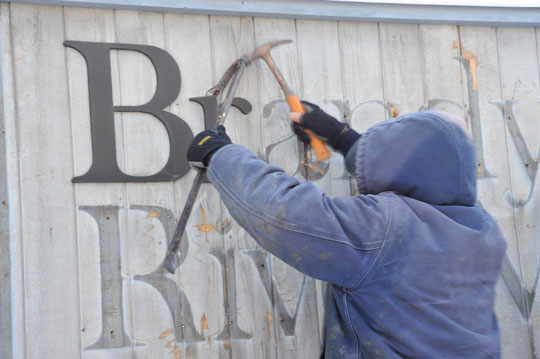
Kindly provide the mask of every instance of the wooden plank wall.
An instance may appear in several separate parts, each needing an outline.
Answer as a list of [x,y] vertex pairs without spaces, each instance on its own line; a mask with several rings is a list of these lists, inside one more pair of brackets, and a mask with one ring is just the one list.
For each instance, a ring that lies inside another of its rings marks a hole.
[[[324,285],[297,272],[262,250],[231,218],[212,185],[203,185],[188,226],[179,269],[173,277],[157,272],[194,175],[193,171],[176,182],[95,184],[73,184],[70,179],[86,172],[92,161],[86,60],[75,50],[63,46],[64,40],[154,45],[169,52],[178,64],[182,78],[179,97],[165,109],[185,120],[195,134],[204,128],[202,108],[188,98],[203,96],[233,60],[267,41],[286,38],[295,41],[274,51],[274,56],[286,79],[302,98],[315,103],[360,131],[391,116],[421,109],[447,110],[468,121],[478,152],[479,200],[498,220],[509,243],[504,269],[497,291],[496,309],[501,329],[503,358],[537,358],[540,345],[540,298],[535,296],[540,265],[540,189],[537,185],[540,142],[539,29],[331,22],[170,14],[38,6],[1,3],[2,112],[1,171],[8,171],[0,186],[3,213],[0,225],[0,358],[315,358],[323,342]],[[264,64],[258,63],[247,69],[237,94],[251,102],[253,109],[247,116],[233,109],[225,125],[234,142],[245,145],[261,157],[303,180],[312,180],[330,196],[355,194],[354,185],[344,170],[342,157],[335,153],[327,164],[303,163],[303,150],[292,134],[280,90]],[[115,134],[119,167],[126,173],[141,176],[158,172],[169,157],[169,142],[164,125],[150,114],[116,112]],[[150,59],[135,51],[111,51],[111,73],[114,105],[142,105],[153,96],[157,81]]]

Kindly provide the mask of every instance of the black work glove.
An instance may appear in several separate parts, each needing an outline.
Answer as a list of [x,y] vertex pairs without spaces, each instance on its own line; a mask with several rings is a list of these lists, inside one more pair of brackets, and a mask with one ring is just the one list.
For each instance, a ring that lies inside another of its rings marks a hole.
[[219,148],[232,143],[230,138],[226,133],[225,127],[221,125],[214,129],[203,131],[196,136],[187,151],[187,159],[190,165],[194,167],[205,168],[208,166],[211,157]]
[[317,106],[309,102],[301,101],[306,112],[302,117],[300,123],[293,122],[293,130],[300,140],[306,143],[310,143],[310,137],[304,132],[304,128],[310,130],[318,137],[333,148],[339,151],[345,156],[350,148],[361,135],[349,127],[348,124],[341,122],[326,113]]

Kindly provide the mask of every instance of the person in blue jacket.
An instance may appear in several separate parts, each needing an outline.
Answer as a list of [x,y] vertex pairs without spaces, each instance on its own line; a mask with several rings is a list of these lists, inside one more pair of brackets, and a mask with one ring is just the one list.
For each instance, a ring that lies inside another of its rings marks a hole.
[[358,196],[330,198],[310,182],[301,183],[281,169],[264,162],[243,146],[233,144],[222,126],[215,130],[207,130],[196,136],[187,153],[188,162],[207,168],[208,177],[219,192],[231,215],[261,246],[301,272],[331,284],[326,310],[326,333],[324,358],[384,358],[500,358],[499,329],[494,311],[495,285],[500,272],[506,244],[499,228],[492,216],[476,203],[476,164],[474,147],[469,137],[448,113],[429,111],[415,112],[384,121],[359,134],[313,105],[307,115],[291,114],[297,133],[305,141],[302,129],[309,129],[344,156],[348,170],[355,177],[359,192]]

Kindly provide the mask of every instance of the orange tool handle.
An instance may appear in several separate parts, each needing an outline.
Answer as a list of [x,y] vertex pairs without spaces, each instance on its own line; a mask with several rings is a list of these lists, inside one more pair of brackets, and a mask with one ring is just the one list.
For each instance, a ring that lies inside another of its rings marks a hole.
[[[326,147],[323,141],[317,137],[312,131],[306,129],[305,132],[309,135],[310,139],[310,145],[314,151],[317,159],[317,162],[321,162],[330,157],[330,153]],[[294,93],[285,98],[292,112],[306,113],[306,112],[297,96]]]

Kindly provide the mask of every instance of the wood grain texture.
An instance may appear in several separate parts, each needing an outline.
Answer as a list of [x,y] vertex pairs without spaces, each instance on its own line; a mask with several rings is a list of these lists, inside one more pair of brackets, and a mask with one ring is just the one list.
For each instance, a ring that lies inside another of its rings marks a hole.
[[[156,240],[167,236],[163,235],[165,229],[158,220],[159,215],[165,215],[165,210],[160,208],[175,208],[174,184],[170,182],[160,183],[127,183],[126,205],[129,209],[121,230],[125,233],[123,248],[122,274],[127,278],[126,288],[128,301],[124,301],[132,339],[144,343],[144,351],[154,351],[159,355],[163,355],[172,349],[159,344],[159,334],[171,329],[184,334],[174,315],[175,311],[181,304],[181,299],[176,296],[163,298],[158,289],[166,283],[164,278],[154,277],[144,280],[136,276],[153,272],[159,267],[167,246],[167,240]],[[164,125],[154,116],[137,112],[120,114],[122,126],[124,157],[126,173],[137,175],[148,175],[158,172],[165,164],[169,156],[169,140]],[[118,55],[120,102],[122,106],[139,105],[148,102],[153,96],[158,85],[155,71],[149,58],[141,54],[130,51],[120,51]],[[166,36],[164,25],[164,15],[156,13],[137,13],[116,11],[115,18],[117,42],[146,45],[165,48]],[[153,211],[135,210],[137,206],[148,205],[159,207]],[[172,347],[178,351],[186,349],[173,343]],[[171,300],[173,308],[169,308],[167,299]],[[157,313],[161,313],[159,319],[154,321]],[[178,294],[174,289],[170,287],[171,293]],[[134,347],[135,354],[139,351]]]
[[[475,71],[478,96],[479,119],[482,127],[482,137],[485,156],[485,166],[482,170],[489,171],[493,177],[479,179],[478,184],[478,197],[483,206],[496,218],[507,241],[507,255],[515,264],[519,259],[517,253],[514,216],[512,208],[505,199],[505,193],[510,187],[510,171],[508,167],[507,140],[504,117],[496,104],[502,103],[502,99],[496,31],[494,28],[460,27],[461,36],[462,70],[464,80],[466,76],[466,71]],[[523,319],[507,284],[502,278],[497,285],[496,309],[501,331],[501,340],[503,357],[511,357],[515,355],[527,358],[531,357],[526,323]],[[470,92],[475,91],[473,87],[464,85],[464,89],[470,99]],[[469,99],[469,110],[476,106]],[[465,66],[467,61],[474,66]]]
[[[377,123],[392,117],[392,106],[387,104],[384,96],[380,41],[379,24],[370,24],[346,22],[339,22],[339,43],[341,59],[343,95],[341,102],[341,111],[345,121],[349,123],[352,128],[361,133]],[[357,194],[358,190],[352,173],[350,188],[350,194]],[[347,176],[344,172],[342,177]]]
[[[270,309],[264,298],[264,291],[257,285],[258,277],[249,258],[244,255],[244,251],[257,248],[256,243],[232,219],[222,202],[214,211],[218,211],[220,224],[230,223],[230,227],[221,234],[222,243],[213,254],[224,264],[223,283],[224,314],[221,337],[215,337],[221,340],[221,354],[224,358],[247,357],[264,357],[269,350],[267,346],[272,345],[266,329],[266,314]],[[210,32],[213,56],[212,60],[216,81],[235,59],[251,52],[255,45],[253,19],[236,17],[210,17]],[[260,123],[258,119],[259,105],[257,96],[258,80],[254,68],[246,68],[235,96],[248,98],[254,107],[249,115],[243,115],[235,109],[231,109],[225,126],[233,142],[240,143],[255,152],[261,145]]]
[[[219,195],[210,184],[203,184],[199,193],[197,202],[191,215],[191,220],[186,231],[189,245],[188,256],[176,274],[191,303],[193,320],[197,329],[206,340],[184,346],[185,354],[189,350],[193,358],[218,357],[222,342],[213,342],[211,338],[218,335],[223,327],[222,289],[221,284],[222,269],[219,262],[210,254],[211,251],[222,246],[222,238],[216,231],[220,213]],[[210,25],[208,16],[190,16],[165,14],[165,25],[167,29],[166,48],[177,61],[181,71],[182,83],[179,97],[171,110],[189,124],[194,134],[204,130],[204,125],[202,108],[194,102],[189,101],[190,97],[204,96],[206,92],[215,82],[211,55]],[[190,187],[194,170],[189,175],[175,182],[176,211],[180,214],[186,199],[187,193]]]
[[386,119],[388,111],[384,102],[384,96],[380,41],[379,40],[379,24],[340,22],[339,27],[340,52],[341,56],[343,89],[347,116],[351,127],[362,133],[376,123]]
[[1,6],[2,44],[2,74],[3,110],[2,114],[5,128],[5,146],[7,175],[6,180],[8,188],[8,199],[9,211],[8,218],[10,249],[10,274],[11,278],[10,291],[10,297],[6,298],[2,290],[3,302],[10,302],[11,316],[11,331],[10,335],[11,341],[3,350],[25,356],[25,331],[24,282],[23,259],[21,206],[20,187],[20,177],[18,153],[17,125],[16,116],[16,103],[14,75],[14,61],[11,31],[11,11],[9,5],[4,2]]
[[[338,37],[338,22],[331,22],[297,21],[297,36],[298,56],[300,64],[301,86],[305,99],[316,104],[333,116],[342,120],[340,109],[333,100],[342,99],[343,93],[341,60]],[[315,162],[314,156],[308,157],[310,170],[306,179],[311,181],[330,196],[351,195],[351,190],[349,178],[345,171],[342,157],[338,152],[332,151],[332,156],[327,160],[328,164]],[[316,282],[316,287],[319,325],[322,326],[324,318],[324,304],[326,297],[326,285],[321,282]],[[324,327],[320,334],[321,349],[323,347],[325,334]]]
[[[80,330],[81,342],[80,355],[84,356],[85,351],[103,337],[102,316],[102,293],[100,266],[100,249],[99,230],[96,226],[95,218],[85,211],[79,210],[75,212],[77,217],[79,260],[81,270],[79,274],[80,308],[81,326]],[[88,79],[85,60],[79,53],[72,49],[66,49],[67,69],[70,98],[70,114],[73,139],[74,173],[80,175],[86,172],[90,166],[92,159],[92,152],[90,138],[90,122],[88,85]],[[69,40],[100,42],[115,42],[115,33],[114,16],[113,11],[64,8],[65,38]],[[98,184],[89,183],[74,187],[77,207],[107,205],[112,203],[123,206],[126,192],[126,184],[112,184],[104,188]],[[116,53],[112,60],[113,66],[118,67]]]
[[[269,276],[273,279],[271,283],[268,298],[271,302],[271,314],[268,318],[268,326],[271,330],[269,339],[278,358],[287,358],[293,356],[304,358],[316,357],[320,351],[321,326],[318,319],[320,315],[315,281],[292,268],[273,256],[269,256],[266,266]],[[279,166],[302,182],[306,181],[303,160],[303,150],[297,139],[293,134],[288,117],[289,109],[284,99],[284,95],[266,63],[262,59],[257,62],[260,80],[259,93],[260,100],[263,104],[261,114],[263,141],[265,148],[265,157],[269,163]],[[272,57],[289,86],[298,96],[302,95],[303,84],[300,82],[302,77],[299,67],[296,29],[294,21],[279,19],[255,19],[256,46],[260,46],[268,42],[283,39],[292,39],[292,43],[279,46],[271,51]],[[259,266],[266,265],[260,256]],[[269,254],[264,253],[265,258]]]
[[[11,280],[0,279],[0,311],[2,326],[0,357],[102,358],[314,358],[320,353],[324,336],[324,284],[304,276],[259,247],[232,219],[211,184],[202,185],[181,246],[180,267],[173,276],[158,271],[194,176],[193,170],[175,182],[149,183],[71,183],[71,178],[85,173],[92,162],[92,154],[87,66],[80,53],[61,44],[66,40],[152,45],[168,52],[181,69],[180,95],[164,109],[187,123],[194,135],[204,129],[202,107],[188,99],[203,96],[234,60],[268,41],[291,38],[294,42],[274,49],[271,53],[288,83],[300,98],[315,103],[361,132],[385,119],[423,108],[449,111],[465,121],[482,156],[479,166],[479,201],[496,218],[509,243],[503,276],[497,287],[496,309],[501,329],[503,358],[532,358],[539,345],[539,297],[535,293],[540,258],[537,238],[540,208],[538,175],[540,69],[540,29],[290,20],[68,8],[1,3],[2,108],[6,144],[1,143],[0,170],[7,169],[9,240],[1,245],[11,253],[0,261]],[[355,194],[355,189],[337,152],[325,163],[315,163],[311,156],[304,167],[303,149],[292,132],[282,92],[264,62],[258,61],[246,69],[236,95],[247,99],[254,109],[247,116],[232,108],[225,124],[233,141],[244,145],[268,162],[305,181],[306,177],[331,196]],[[160,170],[171,154],[168,136],[163,124],[150,114],[115,112],[116,154],[121,171],[135,175],[150,175]],[[159,85],[152,60],[137,51],[113,50],[110,54],[114,106],[140,105],[150,100]],[[6,323],[6,311],[10,311],[11,323]]]
[[426,103],[424,105],[426,109],[445,111],[453,114],[464,122],[466,128],[467,126],[465,99],[463,88],[464,77],[462,76],[460,60],[459,33],[457,26],[425,25],[419,25],[419,33],[423,62],[424,91]]
[[73,158],[65,52],[62,42],[64,36],[62,8],[21,5],[11,5],[11,15],[16,96],[16,114],[20,173],[21,213],[23,228],[24,272],[26,357],[80,357],[79,280],[79,268],[76,237],[75,205],[74,188],[70,181],[73,171]]
[[[530,246],[526,254],[528,266],[527,272],[530,273],[536,270],[536,276],[534,280],[528,288],[534,293],[540,292],[539,288],[540,286],[540,250],[538,241],[531,240],[533,241],[528,243]],[[531,318],[531,326],[533,345],[536,351],[537,356],[540,349],[540,295],[536,295],[532,300],[532,310],[530,314]],[[539,189],[537,181],[535,188],[535,196],[536,200],[531,203],[536,208],[530,210],[527,220],[534,223],[539,223],[540,221],[539,215],[540,211],[538,207],[539,206],[538,193]],[[536,225],[533,227],[526,225],[527,234],[530,239],[538,237],[538,230]],[[536,30],[537,48],[537,57],[540,70],[540,30],[537,26]],[[537,152],[537,164],[540,160],[540,147]],[[532,147],[532,154],[534,157],[534,147]],[[535,180],[538,181],[538,174]],[[538,114],[536,118],[538,124]],[[533,213],[537,213],[535,218]],[[527,278],[531,278],[529,273]],[[529,263],[533,263],[532,267]]]
[[[0,294],[0,332],[0,357],[10,358],[12,355],[13,332],[12,327],[12,300],[11,295],[12,291],[11,258],[11,245],[9,223],[9,193],[6,130],[6,121],[4,116],[0,116],[0,149],[6,149],[0,152]],[[2,48],[1,50],[3,58],[9,53],[11,43],[5,39],[9,37],[9,9],[3,5],[0,10],[2,29]],[[12,91],[13,89],[0,88],[0,113],[6,113],[4,107],[4,90]],[[6,67],[0,68],[0,78],[3,80],[5,76]],[[7,22],[7,26],[3,24]]]
[[[538,114],[540,93],[536,29],[497,28],[498,49],[500,66],[502,96],[505,102],[505,117],[510,176],[510,193],[507,193],[507,198],[514,207],[514,215],[516,238],[515,246],[517,255],[514,263],[520,274],[523,284],[525,315],[529,325],[529,338],[531,351],[538,351],[538,309],[532,306],[536,298],[532,296],[538,284],[537,279],[540,266],[540,253],[537,239],[538,235],[535,224],[538,223],[538,200],[534,201],[538,196],[538,162],[540,154],[540,131],[538,125],[540,118]],[[537,319],[532,318],[533,312]]]
[[392,116],[403,114],[408,112],[417,111],[425,102],[423,67],[423,59],[420,46],[418,25],[407,25],[379,24],[380,33],[381,59],[383,75],[383,88],[385,100],[391,108]]

